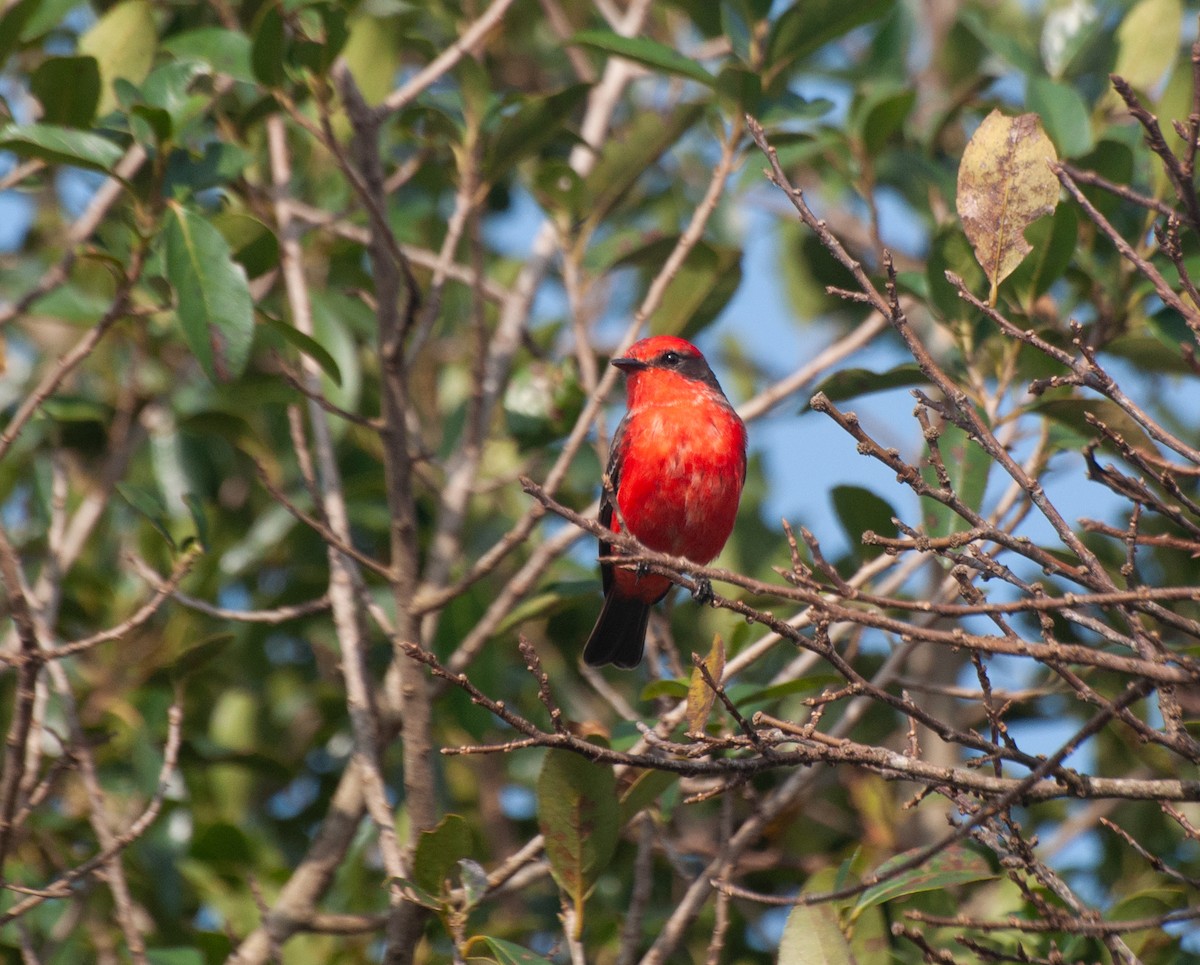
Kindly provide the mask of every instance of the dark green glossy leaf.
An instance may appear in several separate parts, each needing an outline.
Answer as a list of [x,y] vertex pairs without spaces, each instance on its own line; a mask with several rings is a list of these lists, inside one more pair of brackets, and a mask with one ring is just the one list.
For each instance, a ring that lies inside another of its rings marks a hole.
[[812,394],[824,393],[830,401],[837,402],[875,393],[903,387],[926,384],[928,380],[915,363],[905,363],[883,372],[876,372],[862,368],[849,368],[840,370],[824,380],[814,389]]
[[601,222],[626,198],[635,184],[696,122],[703,114],[704,104],[694,102],[686,104],[666,115],[649,110],[636,114],[630,122],[606,139],[598,161],[585,180],[588,201],[586,216],[589,228]]
[[[702,240],[688,254],[678,272],[667,287],[659,307],[650,318],[650,331],[654,334],[671,334],[690,339],[712,322],[733,296],[742,278],[740,249],[716,246]],[[622,258],[617,264],[639,266],[647,279],[654,276],[675,246],[677,239],[673,237],[658,238]]]
[[422,832],[419,836],[414,856],[412,874],[414,882],[426,893],[438,896],[445,894],[450,887],[449,879],[459,860],[471,854],[471,831],[465,819],[456,814],[448,814],[431,830]]
[[167,276],[177,294],[177,310],[186,340],[210,379],[220,381],[238,378],[248,361],[254,332],[253,306],[244,269],[234,261],[228,245],[218,231],[200,215],[178,204],[172,204],[169,209],[165,234],[165,259]]
[[84,128],[91,124],[100,101],[101,87],[99,66],[94,58],[89,56],[52,57],[42,62],[30,77],[30,89],[43,106],[42,123],[73,128]]
[[483,173],[486,180],[493,182],[524,158],[534,155],[543,147],[561,135],[565,119],[582,104],[589,90],[588,85],[578,84],[545,97],[530,98],[511,116],[505,119],[487,149]]
[[142,515],[173,549],[177,548],[169,529],[169,514],[159,495],[151,490],[126,482],[116,483],[116,491],[132,508]]
[[[996,876],[985,859],[967,848],[955,844],[922,864],[864,891],[856,906],[856,912],[900,897],[935,890],[942,890],[963,884],[992,879]],[[916,852],[910,851],[895,856],[875,869],[874,875],[887,875],[891,868],[903,863]]]
[[862,538],[863,533],[870,531],[882,536],[894,537],[898,531],[893,519],[897,514],[888,502],[869,490],[858,486],[843,485],[832,488],[831,499],[840,524],[850,543],[855,557],[861,559],[874,558],[884,551],[881,547],[863,543]]
[[295,348],[316,362],[327,377],[337,386],[341,386],[342,382],[340,370],[335,359],[318,341],[285,322],[263,312],[260,316],[269,330],[278,335]]
[[656,699],[660,697],[668,697],[674,699],[684,699],[687,695],[687,686],[686,682],[669,678],[663,678],[649,682],[642,690],[638,698],[644,702]]
[[67,164],[108,173],[124,153],[122,149],[111,141],[97,134],[49,124],[16,125],[10,124],[0,128],[0,147],[13,151],[18,156],[36,158],[52,163]]
[[1040,218],[1026,229],[1025,238],[1032,248],[1031,252],[1014,271],[1009,280],[1008,287],[1019,293],[1029,313],[1033,312],[1033,303],[1063,276],[1070,264],[1078,244],[1078,211],[1074,205],[1059,204],[1052,216]]
[[773,23],[767,42],[766,60],[769,70],[776,73],[795,61],[805,58],[826,44],[843,36],[854,28],[879,19],[889,13],[895,0],[860,0],[850,3],[839,0],[805,0],[793,4]]
[[268,87],[277,87],[282,85],[287,77],[284,64],[285,38],[284,22],[277,3],[268,1],[261,11],[254,32],[251,49],[251,65],[255,78]]
[[911,87],[898,90],[881,90],[869,95],[856,111],[858,134],[869,156],[878,156],[890,139],[900,131],[912,111],[916,98],[915,92]]
[[5,13],[0,18],[0,62],[7,60],[8,56],[18,45],[23,38],[23,34],[35,13],[42,4],[40,0],[21,0],[13,6],[7,8]]
[[577,32],[569,42],[623,57],[651,68],[691,79],[710,87],[715,86],[715,77],[697,62],[663,44],[645,37],[624,37],[613,32],[594,30]]

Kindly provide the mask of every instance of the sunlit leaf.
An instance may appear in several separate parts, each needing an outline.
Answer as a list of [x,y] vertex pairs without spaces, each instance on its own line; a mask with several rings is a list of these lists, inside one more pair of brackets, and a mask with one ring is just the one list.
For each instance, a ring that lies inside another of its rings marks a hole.
[[114,83],[119,77],[138,85],[148,74],[153,64],[157,42],[157,34],[152,5],[148,0],[125,0],[108,9],[100,18],[78,41],[79,54],[90,55],[96,59],[103,86],[99,109],[101,116],[117,107],[117,98],[113,88]]
[[[705,679],[699,667],[694,667],[692,673],[688,689],[685,717],[688,731],[694,733],[703,733],[716,697],[715,692]],[[703,659],[704,666],[715,683],[720,686],[725,663],[725,652],[724,643],[720,635],[715,635],[709,653]]]
[[1026,114],[1010,119],[995,109],[978,128],[965,149],[959,167],[956,205],[964,230],[991,285],[993,303],[997,287],[1015,268],[1031,249],[1023,232],[1033,221],[1053,211],[1059,195],[1059,183],[1049,165],[1057,159],[1053,146],[1045,134],[1036,115]]
[[780,942],[777,965],[853,965],[854,959],[850,946],[839,925],[836,911],[827,904],[814,905],[797,905],[789,914]]
[[1146,89],[1157,83],[1174,62],[1180,39],[1183,17],[1183,5],[1181,0],[1140,0],[1125,15],[1116,33],[1118,48],[1116,63],[1113,72],[1138,89]]

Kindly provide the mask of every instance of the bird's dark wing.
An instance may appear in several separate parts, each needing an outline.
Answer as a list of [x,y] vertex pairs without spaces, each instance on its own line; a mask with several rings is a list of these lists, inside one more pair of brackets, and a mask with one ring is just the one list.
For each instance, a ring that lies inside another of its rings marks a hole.
[[[599,521],[602,526],[611,529],[616,507],[616,496],[619,486],[620,469],[623,463],[628,415],[619,424],[612,440],[600,501]],[[602,586],[607,597],[611,585],[613,564],[609,563],[601,563]],[[612,548],[608,541],[599,539],[599,556],[611,556]]]

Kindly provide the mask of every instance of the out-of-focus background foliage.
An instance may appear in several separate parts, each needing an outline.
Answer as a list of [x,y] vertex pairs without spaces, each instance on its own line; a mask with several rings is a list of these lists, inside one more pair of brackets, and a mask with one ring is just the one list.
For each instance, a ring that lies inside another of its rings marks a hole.
[[[1167,130],[1194,109],[1190,50],[1197,12],[1180,0],[516,0],[428,83],[422,72],[493,8],[482,0],[12,1],[0,18],[0,524],[20,561],[42,648],[67,645],[130,619],[183,559],[181,594],[151,616],[42,670],[31,702],[11,661],[0,677],[0,723],[26,761],[1,874],[6,884],[40,890],[120,837],[154,800],[175,698],[183,711],[177,762],[153,821],[117,848],[124,893],[90,872],[13,919],[23,890],[0,891],[0,953],[12,962],[363,962],[381,960],[388,879],[374,827],[365,819],[335,849],[306,926],[249,948],[254,935],[337,818],[356,736],[347,710],[342,628],[331,618],[327,541],[282,505],[262,476],[312,514],[303,453],[321,444],[298,384],[308,366],[324,399],[360,421],[324,413],[354,548],[386,566],[392,547],[385,463],[389,438],[373,422],[382,410],[377,290],[368,249],[370,213],[347,170],[352,125],[335,78],[342,64],[378,117],[384,193],[375,212],[389,225],[423,297],[404,336],[410,485],[420,587],[435,603],[413,616],[421,644],[531,721],[546,720],[516,645],[523,632],[539,654],[562,708],[586,732],[625,749],[687,689],[690,651],[707,652],[715,631],[731,655],[765,631],[681,597],[655,638],[674,640],[667,657],[636,673],[586,678],[577,660],[600,600],[591,538],[573,540],[551,516],[529,529],[490,569],[471,572],[531,511],[519,474],[541,482],[567,451],[556,499],[583,510],[597,495],[605,441],[618,411],[606,406],[581,444],[567,441],[653,278],[701,205],[730,132],[737,134],[734,170],[692,250],[643,329],[696,340],[751,418],[751,466],[739,522],[720,565],[767,582],[790,563],[780,517],[808,527],[847,576],[876,555],[863,530],[896,533],[891,517],[944,535],[957,525],[856,453],[854,441],[805,405],[820,384],[911,461],[921,457],[910,357],[886,325],[860,346],[810,364],[870,321],[868,308],[826,293],[852,282],[762,176],[763,159],[744,134],[743,114],[761,120],[785,170],[833,232],[875,277],[892,252],[913,325],[949,373],[996,406],[1022,458],[1044,429],[1043,483],[1071,519],[1095,515],[1118,527],[1128,524],[1116,496],[1086,480],[1080,450],[1093,435],[1071,387],[1032,399],[1025,385],[1054,373],[1039,353],[1017,350],[946,282],[947,268],[988,294],[954,209],[958,158],[983,116],[1037,112],[1060,158],[1139,194],[1176,204],[1158,162],[1108,75],[1122,74]],[[688,804],[705,782],[667,779],[597,873],[582,926],[588,962],[636,961],[653,945],[671,962],[703,961],[717,934],[720,961],[761,961],[776,953],[787,911],[748,898],[711,898],[668,946],[660,942],[682,896],[748,814],[795,773],[769,771],[724,795]],[[514,961],[512,942],[556,962],[568,960],[560,889],[534,849],[517,885],[488,890],[481,880],[538,835],[540,750],[440,757],[432,767],[439,816],[461,815],[411,878],[441,888],[437,870],[479,899],[459,918],[442,908],[426,922],[420,961],[458,954]],[[1035,250],[999,289],[1007,316],[1069,347],[1069,319],[1156,420],[1197,438],[1194,360],[1186,324],[1073,203],[1033,227]],[[844,884],[946,831],[945,807],[902,809],[914,787],[850,768],[815,770],[806,790],[745,850],[729,879],[781,897]],[[1017,810],[1083,906],[1107,917],[1150,917],[1195,903],[1198,842],[1152,801],[1061,803]],[[1053,889],[1019,889],[983,848],[857,908],[858,961],[922,961],[915,943],[887,932],[906,913],[1036,916]],[[1006,657],[990,664],[997,689],[1046,688],[1012,711],[1008,732],[1025,752],[1051,753],[1090,716],[1041,671]],[[413,599],[397,599],[387,576],[359,565],[366,675],[386,703],[398,687],[385,629]],[[797,655],[784,641],[737,678],[748,709],[796,718],[802,701],[838,680],[826,665],[772,690],[764,689]],[[1079,771],[1107,776],[1195,777],[1124,731],[1108,728],[1069,760]],[[501,741],[517,736],[455,688],[431,688],[434,748]],[[987,728],[979,707],[948,709],[945,687],[979,687],[975,671],[943,650],[912,658],[899,679],[944,686],[927,700],[964,725]],[[994,954],[1108,961],[1113,947],[1066,930],[980,938]],[[984,458],[952,430],[942,439],[959,492],[987,513],[1004,490]],[[394,703],[379,717],[386,747],[379,758],[402,845],[411,839]],[[1200,943],[1189,922],[1126,936],[1143,961],[1190,960]],[[1088,187],[1095,205],[1146,258],[1158,254],[1143,207]],[[1187,586],[1199,580],[1195,556],[1165,544],[1139,556],[1143,582]],[[905,716],[875,705],[854,726],[857,740],[904,750]],[[864,629],[842,644],[869,678],[898,644],[889,634]],[[284,248],[296,244],[312,331],[298,330]],[[954,927],[923,929],[954,961],[997,960],[956,943]],[[1035,516],[1015,526],[1034,541],[1054,539]],[[1125,548],[1089,537],[1116,572]],[[1111,817],[1163,867],[1098,822]],[[786,618],[799,607],[761,597],[749,600]],[[14,723],[26,708],[34,731],[17,746]],[[912,574],[901,591],[919,596],[933,579]],[[1196,258],[1196,235],[1183,231],[1184,258]]]

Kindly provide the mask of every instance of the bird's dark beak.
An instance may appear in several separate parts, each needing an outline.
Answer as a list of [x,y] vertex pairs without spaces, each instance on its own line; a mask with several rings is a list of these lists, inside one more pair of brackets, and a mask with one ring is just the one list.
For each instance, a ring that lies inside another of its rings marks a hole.
[[640,371],[650,367],[648,362],[639,359],[628,357],[619,357],[611,360],[611,364],[624,372],[629,373]]

